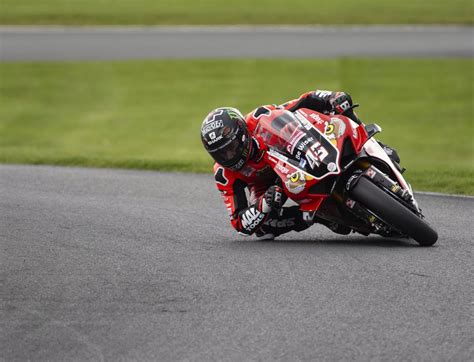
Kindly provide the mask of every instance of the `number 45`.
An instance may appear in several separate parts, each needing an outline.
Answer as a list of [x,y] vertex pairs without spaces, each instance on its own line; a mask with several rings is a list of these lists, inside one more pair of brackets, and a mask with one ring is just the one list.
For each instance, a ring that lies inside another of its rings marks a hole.
[[315,142],[306,153],[306,158],[311,168],[314,169],[315,167],[319,167],[321,163],[328,155],[328,151],[322,146],[320,142]]

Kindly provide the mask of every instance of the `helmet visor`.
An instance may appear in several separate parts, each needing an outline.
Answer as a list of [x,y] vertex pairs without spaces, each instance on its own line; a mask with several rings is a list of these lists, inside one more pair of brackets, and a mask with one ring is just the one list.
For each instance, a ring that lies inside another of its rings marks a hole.
[[216,161],[218,163],[225,167],[231,167],[238,163],[242,157],[244,150],[244,142],[239,139],[239,137],[235,137],[233,140],[225,144],[216,150],[209,153]]

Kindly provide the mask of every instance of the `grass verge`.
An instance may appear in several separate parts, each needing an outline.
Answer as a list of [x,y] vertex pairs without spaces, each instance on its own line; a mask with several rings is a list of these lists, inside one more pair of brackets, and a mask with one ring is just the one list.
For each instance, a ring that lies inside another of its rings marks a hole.
[[44,25],[49,24],[74,25],[132,25],[225,24],[374,24],[473,24],[473,4],[471,0],[430,0],[399,0],[395,1],[381,0],[360,0],[356,1],[334,0],[330,1],[288,0],[284,1],[264,0],[257,1],[249,0],[202,0],[197,3],[191,0],[79,0],[2,0],[0,4],[0,23],[21,25],[30,24]]
[[209,172],[212,163],[200,144],[199,130],[202,119],[213,108],[224,105],[235,106],[246,112],[261,104],[281,103],[311,89],[347,90],[361,106],[358,113],[363,120],[380,124],[384,131],[379,138],[399,150],[407,177],[417,190],[474,194],[473,178],[474,174],[472,116],[473,61],[468,59],[420,60],[396,59],[387,60],[355,59],[333,60],[214,60],[28,63],[0,63],[0,163],[19,163],[70,165]]

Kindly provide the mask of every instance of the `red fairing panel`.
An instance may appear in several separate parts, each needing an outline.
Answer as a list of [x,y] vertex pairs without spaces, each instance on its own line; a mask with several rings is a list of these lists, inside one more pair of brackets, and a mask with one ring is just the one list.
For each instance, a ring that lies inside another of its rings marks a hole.
[[348,118],[343,116],[329,116],[307,109],[300,109],[293,113],[283,110],[275,110],[268,114],[260,117],[259,122],[255,130],[255,135],[263,140],[269,149],[265,156],[266,160],[272,167],[282,180],[286,194],[292,199],[300,204],[302,211],[316,210],[324,199],[329,197],[331,185],[330,180],[327,187],[313,187],[318,184],[324,185],[327,177],[341,173],[340,158],[345,140],[349,139],[352,143],[355,150],[360,150],[367,137],[364,129]]

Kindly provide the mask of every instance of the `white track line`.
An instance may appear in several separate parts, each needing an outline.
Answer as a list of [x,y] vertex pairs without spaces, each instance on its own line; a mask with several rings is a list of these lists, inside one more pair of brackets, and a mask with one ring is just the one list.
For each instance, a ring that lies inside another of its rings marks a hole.
[[281,25],[283,26],[271,25],[260,26],[246,25],[222,26],[209,26],[204,26],[97,26],[0,26],[0,32],[5,33],[52,33],[73,32],[77,31],[82,32],[114,33],[155,32],[212,33],[233,33],[237,32],[244,33],[264,32],[307,33],[323,33],[344,32],[367,33],[378,33],[382,32],[391,33],[409,33],[418,32],[422,33],[457,32],[474,31],[474,27],[470,26],[446,25],[373,25],[366,26],[360,25],[340,26],[336,25],[318,26],[305,25],[301,26]]
[[415,195],[416,194],[429,196],[444,197],[461,198],[470,199],[474,199],[474,196],[465,195],[453,194],[446,194],[434,192],[428,192],[418,191],[414,190]]

